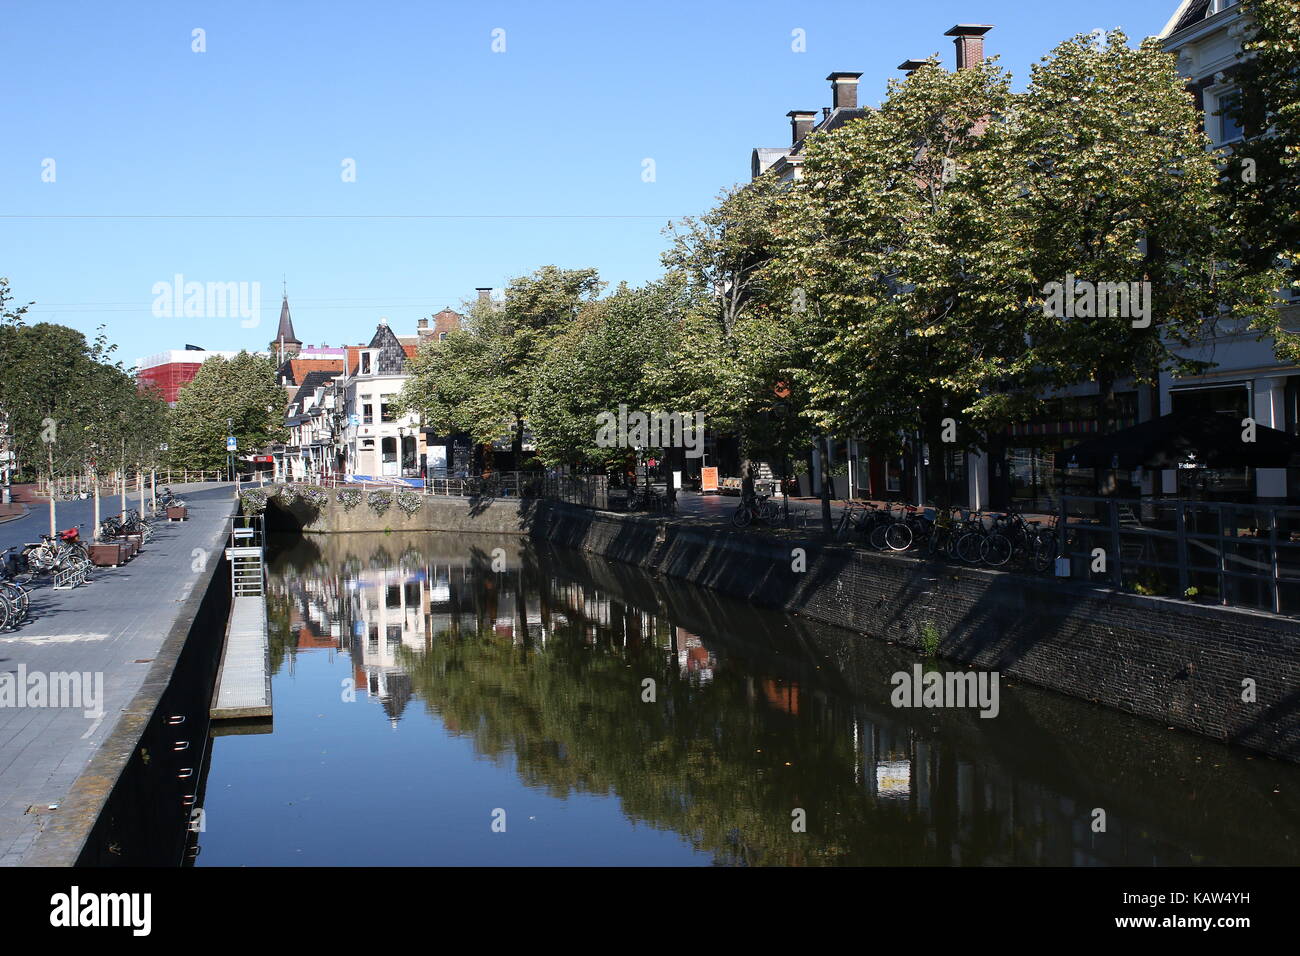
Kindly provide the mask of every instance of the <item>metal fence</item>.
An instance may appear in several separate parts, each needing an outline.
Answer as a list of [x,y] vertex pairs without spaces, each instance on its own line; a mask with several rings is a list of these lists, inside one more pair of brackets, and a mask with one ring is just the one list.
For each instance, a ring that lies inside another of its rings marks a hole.
[[1069,559],[1069,576],[1140,593],[1192,599],[1200,602],[1250,607],[1288,615],[1300,614],[1300,508],[1156,498],[1130,499],[1065,496],[1059,502],[1058,531],[1062,557]]
[[364,491],[372,489],[409,490],[419,494],[444,497],[487,498],[546,498],[598,509],[607,509],[609,505],[608,477],[600,475],[549,475],[536,471],[502,471],[483,477],[430,477],[417,484],[400,481],[349,481],[333,476],[298,482],[283,482],[289,484],[318,485],[331,488],[354,487]]

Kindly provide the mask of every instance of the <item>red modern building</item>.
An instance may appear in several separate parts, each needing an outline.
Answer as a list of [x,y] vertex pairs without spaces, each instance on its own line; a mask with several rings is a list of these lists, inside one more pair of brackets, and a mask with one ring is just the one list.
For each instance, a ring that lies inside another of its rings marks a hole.
[[141,390],[156,386],[169,404],[174,404],[180,388],[192,380],[205,360],[214,356],[232,358],[237,355],[238,351],[210,351],[188,345],[184,350],[171,350],[155,354],[139,361],[136,373],[137,385]]

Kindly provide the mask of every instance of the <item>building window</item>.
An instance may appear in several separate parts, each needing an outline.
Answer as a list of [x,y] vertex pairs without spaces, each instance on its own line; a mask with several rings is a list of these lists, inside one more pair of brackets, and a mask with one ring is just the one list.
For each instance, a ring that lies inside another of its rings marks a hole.
[[372,370],[371,357],[371,353],[367,351],[360,352],[360,374],[365,375],[370,375]]
[[392,401],[394,395],[384,395],[380,397],[381,405],[381,421],[387,423],[391,423],[396,421],[396,416]]
[[445,331],[441,331],[438,336],[439,340],[446,340],[448,333]]
[[1244,131],[1234,113],[1240,101],[1240,90],[1232,88],[1216,94],[1217,142],[1220,146],[1236,142],[1244,139]]
[[369,425],[373,424],[373,406],[371,403],[367,402],[362,404],[362,425]]

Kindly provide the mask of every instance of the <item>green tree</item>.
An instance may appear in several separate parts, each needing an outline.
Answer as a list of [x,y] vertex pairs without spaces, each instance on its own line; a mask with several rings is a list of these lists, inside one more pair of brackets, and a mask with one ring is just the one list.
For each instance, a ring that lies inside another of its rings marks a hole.
[[1269,269],[1280,261],[1287,271],[1287,282],[1300,293],[1300,4],[1292,0],[1245,0],[1243,14],[1248,25],[1237,82],[1240,93],[1223,112],[1233,117],[1250,138],[1231,147],[1222,181],[1235,233],[1239,238],[1238,253],[1255,270]]
[[450,333],[445,340],[425,343],[410,364],[410,376],[401,393],[401,408],[419,413],[425,424],[444,432],[467,431],[477,443],[488,444],[510,434],[518,465],[535,374],[550,342],[573,322],[584,305],[596,296],[601,286],[595,269],[564,270],[547,265],[533,273],[510,281],[502,305],[482,299],[469,306],[465,330]]
[[[936,467],[947,424],[957,426],[958,445],[968,447],[1034,408],[1039,396],[1056,386],[1094,379],[1107,397],[1122,377],[1151,382],[1160,368],[1195,368],[1182,350],[1204,332],[1206,316],[1231,307],[1257,333],[1269,326],[1265,277],[1227,274],[1222,266],[1230,251],[1215,190],[1215,169],[1195,112],[1167,55],[1154,40],[1132,49],[1117,30],[1101,40],[1083,35],[1062,44],[1034,68],[1027,92],[1013,96],[1008,75],[993,60],[950,74],[932,61],[890,88],[882,107],[828,135],[814,135],[805,152],[804,175],[781,212],[782,259],[774,271],[786,288],[802,289],[807,297],[811,416],[826,432],[854,432],[888,450],[898,449],[905,436],[930,447]],[[1050,283],[1065,284],[1069,276],[1094,282],[1150,283],[1149,322],[1119,314],[1067,318],[1047,307]]]
[[242,352],[229,359],[219,356],[210,357],[203,363],[194,379],[180,390],[170,418],[168,459],[176,465],[197,469],[213,470],[223,468],[226,462],[226,436],[234,433],[241,451],[262,449],[272,443],[286,441],[287,433],[284,423],[287,400],[283,389],[276,381],[276,366],[273,359]]
[[[112,350],[101,334],[92,346],[81,332],[64,326],[45,323],[28,326],[18,321],[0,325],[0,403],[9,424],[12,445],[21,469],[33,475],[39,474],[51,485],[59,478],[82,474],[89,452],[89,437],[95,425],[94,387],[109,367],[105,362]],[[56,504],[53,494],[49,500],[50,534],[56,530]]]
[[527,417],[541,459],[551,465],[571,464],[603,467],[628,458],[628,450],[597,445],[600,413],[616,413],[620,403],[639,411],[682,411],[670,406],[672,396],[659,389],[648,371],[654,363],[677,348],[682,319],[690,303],[690,293],[680,272],[660,280],[635,289],[622,284],[610,295],[588,305],[580,315],[550,341],[532,380]]
[[768,270],[779,242],[774,229],[777,210],[785,194],[785,186],[770,175],[723,192],[713,208],[699,217],[688,217],[667,226],[670,245],[661,258],[667,269],[684,273],[699,305],[696,315],[686,323],[682,351],[663,364],[661,381],[672,393],[682,396],[690,407],[706,411],[713,427],[735,432],[741,439],[741,473],[747,472],[750,443],[745,437],[756,401],[761,404],[774,382],[753,378],[754,357],[746,348],[765,337],[764,331],[748,329],[748,322],[788,311],[775,301]]

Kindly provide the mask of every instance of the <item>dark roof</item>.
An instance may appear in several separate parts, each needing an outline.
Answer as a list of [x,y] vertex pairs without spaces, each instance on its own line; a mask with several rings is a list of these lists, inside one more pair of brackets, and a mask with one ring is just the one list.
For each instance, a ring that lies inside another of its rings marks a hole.
[[313,393],[315,389],[330,382],[339,373],[320,371],[312,371],[307,373],[302,382],[292,401],[301,405],[305,397]]
[[391,328],[386,324],[379,324],[368,348],[380,350],[376,369],[376,373],[380,375],[401,375],[405,369],[407,353]]
[[282,304],[278,327],[275,339],[277,343],[281,341],[287,344],[291,343],[300,345],[304,344],[295,336],[286,295],[285,294]]
[[1211,0],[1196,0],[1186,10],[1175,25],[1173,32],[1180,30],[1207,18],[1211,5]]

